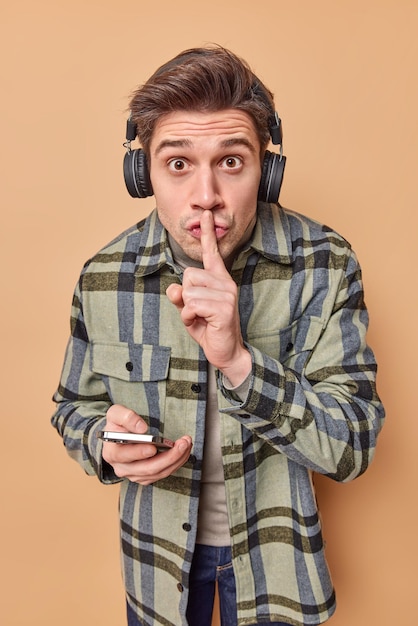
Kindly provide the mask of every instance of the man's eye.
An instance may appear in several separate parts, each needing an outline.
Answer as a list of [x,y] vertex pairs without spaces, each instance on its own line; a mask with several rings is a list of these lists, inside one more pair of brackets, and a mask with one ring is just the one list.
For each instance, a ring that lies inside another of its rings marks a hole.
[[173,171],[179,172],[184,170],[186,166],[186,164],[184,160],[180,159],[174,159],[168,163],[169,168],[172,172]]
[[234,169],[239,168],[242,164],[242,159],[236,156],[229,156],[224,159],[221,164],[224,167],[228,169]]

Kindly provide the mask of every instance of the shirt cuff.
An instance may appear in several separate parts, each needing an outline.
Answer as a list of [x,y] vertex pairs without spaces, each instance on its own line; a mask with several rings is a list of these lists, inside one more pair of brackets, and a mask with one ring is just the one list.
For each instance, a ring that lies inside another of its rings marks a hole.
[[233,386],[229,379],[224,375],[222,373],[221,379],[221,383],[225,390],[233,396],[237,397],[238,401],[244,402],[247,398],[250,387],[250,382],[252,374],[251,371],[244,380],[238,386]]

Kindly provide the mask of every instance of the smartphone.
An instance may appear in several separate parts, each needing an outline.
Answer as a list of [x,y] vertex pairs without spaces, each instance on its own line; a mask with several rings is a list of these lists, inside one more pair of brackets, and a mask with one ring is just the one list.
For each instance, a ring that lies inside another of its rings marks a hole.
[[125,432],[100,431],[97,436],[104,441],[123,444],[142,443],[150,443],[161,449],[168,449],[174,447],[174,442],[166,438],[159,436],[148,434],[140,434]]

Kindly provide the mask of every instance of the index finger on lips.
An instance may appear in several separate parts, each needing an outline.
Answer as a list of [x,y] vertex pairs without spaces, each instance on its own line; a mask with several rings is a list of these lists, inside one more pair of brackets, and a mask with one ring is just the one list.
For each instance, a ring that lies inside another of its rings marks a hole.
[[224,273],[226,270],[223,260],[219,251],[216,235],[213,215],[211,211],[205,210],[202,214],[200,223],[201,235],[201,244],[203,267],[207,270],[217,273]]

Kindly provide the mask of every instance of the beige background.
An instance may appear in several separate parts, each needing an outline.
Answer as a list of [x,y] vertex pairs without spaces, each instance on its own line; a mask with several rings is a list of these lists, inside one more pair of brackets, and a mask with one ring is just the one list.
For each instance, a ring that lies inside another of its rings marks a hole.
[[380,363],[379,388],[389,413],[376,458],[368,474],[348,486],[318,479],[318,494],[324,520],[328,556],[340,603],[332,626],[416,626],[417,415],[415,398],[417,386],[417,312],[416,248],[418,2],[410,0],[272,0],[184,1],[98,0],[3,0],[0,7],[1,85],[1,178],[2,254],[1,361],[2,408],[1,431],[1,546],[0,621],[6,626],[124,625],[124,602],[119,566],[117,520],[117,487],[103,487],[69,460],[48,421],[54,408],[50,399],[57,383],[67,337],[71,294],[83,262],[98,248],[152,209],[152,201],[132,200],[125,190],[121,172],[128,93],[160,64],[187,47],[218,41],[244,57],[274,92],[283,122],[288,163],[281,200],[289,207],[332,225],[351,241],[362,263],[371,324],[370,339]]

